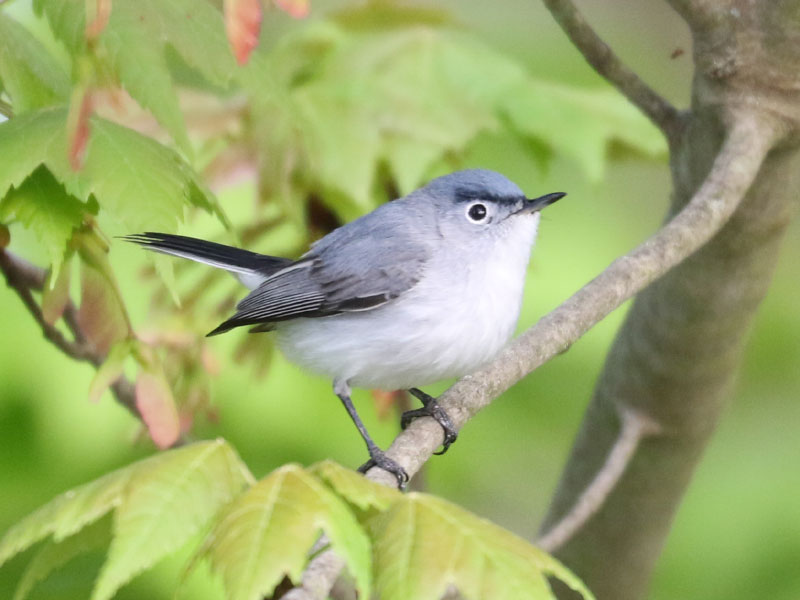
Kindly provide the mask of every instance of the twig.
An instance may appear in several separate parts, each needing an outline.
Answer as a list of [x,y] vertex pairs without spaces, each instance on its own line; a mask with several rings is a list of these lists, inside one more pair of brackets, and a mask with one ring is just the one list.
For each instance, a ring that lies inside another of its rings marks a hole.
[[0,253],[0,269],[3,273],[9,286],[15,291],[40,327],[46,339],[56,346],[61,351],[74,359],[88,362],[97,365],[97,358],[92,348],[87,344],[69,340],[55,327],[45,320],[41,309],[31,293],[31,289],[41,289],[44,277],[38,277],[33,266],[12,255],[3,249]]
[[643,439],[660,431],[660,426],[647,416],[624,406],[621,410],[621,430],[605,462],[590,484],[582,493],[568,513],[537,540],[537,546],[548,552],[553,552],[565,544],[603,505],[624,472]]
[[[720,230],[736,209],[756,176],[765,157],[783,132],[778,123],[768,116],[743,113],[732,116],[729,133],[704,182],[686,206],[656,234],[627,254],[616,260],[597,277],[516,339],[487,366],[455,383],[438,400],[458,429],[505,390],[550,359],[563,352],[612,311],[701,247]],[[443,441],[442,428],[431,418],[421,418],[416,420],[395,439],[386,454],[413,476]],[[326,596],[319,591],[329,590],[345,563],[329,550],[314,558],[304,576],[302,585],[285,597],[294,600],[318,600]],[[397,485],[394,476],[374,467],[366,476],[370,479],[390,486]],[[624,442],[620,455],[630,442]]]
[[666,136],[671,146],[675,147],[683,127],[681,113],[666,100],[641,80],[637,74],[626,66],[588,24],[571,0],[542,0],[555,19],[585,59],[598,73],[612,84],[648,117]]
[[[88,362],[97,368],[104,363],[105,357],[99,353],[88,343],[78,323],[76,307],[69,301],[62,316],[68,328],[74,336],[74,340],[68,340],[61,331],[45,320],[41,308],[32,295],[32,290],[38,291],[42,290],[46,279],[46,271],[3,249],[0,252],[0,266],[7,283],[18,295],[41,329],[45,337],[49,341],[65,354],[76,360]],[[123,376],[110,387],[116,400],[138,419],[142,418],[136,407],[134,385]]]

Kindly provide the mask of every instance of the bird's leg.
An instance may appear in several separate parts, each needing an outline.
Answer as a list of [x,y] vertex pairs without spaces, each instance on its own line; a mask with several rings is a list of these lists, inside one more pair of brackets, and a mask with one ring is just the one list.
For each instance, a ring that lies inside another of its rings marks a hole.
[[408,475],[404,469],[392,459],[388,458],[382,450],[374,443],[357,413],[350,397],[350,389],[347,383],[338,380],[334,382],[334,392],[341,401],[360,433],[367,446],[370,458],[368,461],[359,467],[358,471],[364,473],[374,466],[377,466],[392,474],[397,478],[399,489],[404,489],[409,479]]
[[443,447],[441,451],[434,453],[438,455],[444,454],[452,443],[456,441],[458,433],[451,420],[448,414],[440,407],[435,398],[429,395],[417,388],[411,388],[407,391],[422,402],[423,406],[422,408],[404,412],[401,416],[401,426],[404,430],[414,419],[425,416],[431,417],[441,426],[444,431]]

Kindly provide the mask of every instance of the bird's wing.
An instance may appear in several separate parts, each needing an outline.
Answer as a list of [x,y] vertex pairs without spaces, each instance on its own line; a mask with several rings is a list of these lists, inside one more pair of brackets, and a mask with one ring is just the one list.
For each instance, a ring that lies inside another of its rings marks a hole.
[[346,312],[371,310],[388,302],[412,288],[420,280],[431,251],[431,245],[422,241],[412,242],[395,227],[389,228],[380,226],[355,232],[343,228],[323,239],[298,261],[271,276],[239,303],[235,314],[208,335],[218,334],[238,326],[271,323],[301,317],[320,317]]

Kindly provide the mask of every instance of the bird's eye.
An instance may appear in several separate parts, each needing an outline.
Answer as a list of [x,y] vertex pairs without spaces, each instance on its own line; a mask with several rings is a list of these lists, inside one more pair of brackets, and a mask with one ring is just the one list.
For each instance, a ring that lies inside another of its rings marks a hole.
[[470,220],[476,223],[479,223],[485,221],[488,213],[487,209],[485,205],[480,203],[475,203],[470,206],[467,211],[467,215]]

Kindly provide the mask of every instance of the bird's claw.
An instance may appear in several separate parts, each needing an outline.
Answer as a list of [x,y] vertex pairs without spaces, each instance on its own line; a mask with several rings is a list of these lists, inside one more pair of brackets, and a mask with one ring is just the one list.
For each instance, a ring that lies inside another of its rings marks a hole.
[[371,468],[376,466],[394,475],[397,480],[398,487],[401,491],[405,489],[409,480],[409,476],[403,467],[393,460],[387,457],[381,450],[370,451],[370,459],[358,468],[358,472],[365,473]]
[[447,451],[451,444],[455,442],[458,436],[458,432],[446,411],[439,406],[435,399],[430,397],[425,401],[425,405],[421,408],[404,412],[401,416],[401,428],[405,430],[414,419],[427,416],[433,418],[442,427],[444,434],[444,439],[442,445],[442,450],[433,453],[439,455],[443,454]]

